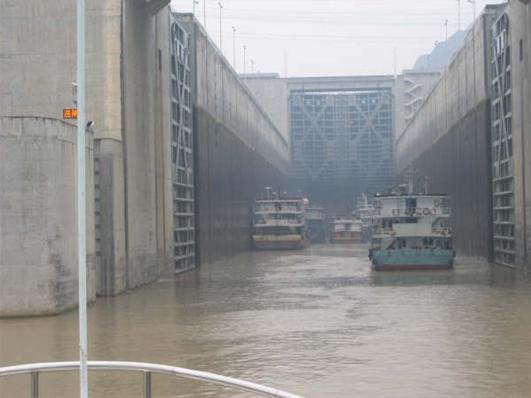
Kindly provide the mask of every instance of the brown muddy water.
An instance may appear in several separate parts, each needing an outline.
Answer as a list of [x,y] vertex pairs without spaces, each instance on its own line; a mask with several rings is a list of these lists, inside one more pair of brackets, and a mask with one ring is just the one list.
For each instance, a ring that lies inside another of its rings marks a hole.
[[[89,309],[89,357],[95,360],[122,360],[152,362],[209,371],[269,385],[309,397],[531,397],[531,280],[517,271],[490,266],[477,260],[460,258],[452,271],[398,272],[376,273],[370,269],[365,246],[320,245],[301,252],[271,252],[251,253],[152,284],[115,298],[99,298]],[[0,365],[77,359],[77,312],[50,317],[0,320]],[[154,376],[154,397],[247,397],[251,395],[193,381]],[[90,373],[90,397],[141,397],[142,375],[123,373]],[[77,395],[77,378],[75,373],[41,375],[41,397],[73,397]],[[29,376],[0,379],[0,397],[29,397]]]

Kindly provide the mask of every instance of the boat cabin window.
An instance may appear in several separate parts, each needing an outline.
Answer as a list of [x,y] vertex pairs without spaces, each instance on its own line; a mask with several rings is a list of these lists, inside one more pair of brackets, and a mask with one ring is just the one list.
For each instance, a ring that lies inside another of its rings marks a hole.
[[405,200],[406,210],[406,214],[414,214],[417,206],[417,199],[415,198],[406,198]]

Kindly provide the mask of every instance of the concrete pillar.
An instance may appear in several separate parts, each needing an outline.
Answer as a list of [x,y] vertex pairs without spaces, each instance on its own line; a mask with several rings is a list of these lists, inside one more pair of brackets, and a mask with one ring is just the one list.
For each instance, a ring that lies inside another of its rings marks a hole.
[[[0,316],[20,316],[54,314],[77,306],[77,280],[78,275],[76,225],[76,126],[55,119],[34,117],[0,117]],[[92,135],[88,133],[86,142],[87,158],[87,269],[88,301],[95,299],[94,232],[94,211],[93,158]]]

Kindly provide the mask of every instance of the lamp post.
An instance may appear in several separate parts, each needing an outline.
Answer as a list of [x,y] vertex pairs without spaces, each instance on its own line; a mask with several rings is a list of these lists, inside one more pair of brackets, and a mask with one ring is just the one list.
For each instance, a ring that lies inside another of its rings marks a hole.
[[236,71],[236,30],[235,26],[232,26],[233,36],[233,66]]
[[473,5],[473,23],[475,23],[476,17],[476,0],[468,0],[469,3]]
[[243,45],[243,64],[244,62],[243,69],[243,73],[246,74],[246,52],[247,48],[246,45]]
[[457,0],[458,6],[458,31],[462,30],[461,29],[461,0]]
[[205,32],[207,28],[206,15],[206,0],[203,0],[203,25],[205,29]]
[[222,1],[218,1],[217,5],[218,3],[220,13],[219,17],[220,27],[220,50],[223,55],[222,38],[222,12],[223,6],[221,2]]
[[77,20],[77,52],[76,56],[77,60],[77,106],[78,110],[77,127],[77,222],[78,248],[78,291],[79,335],[80,377],[80,398],[88,398],[88,376],[87,359],[88,355],[87,348],[88,344],[87,329],[87,302],[86,247],[86,194],[85,189],[86,185],[85,142],[85,133],[86,129],[85,122],[85,91],[86,87],[85,72],[85,0],[77,0],[76,18]]

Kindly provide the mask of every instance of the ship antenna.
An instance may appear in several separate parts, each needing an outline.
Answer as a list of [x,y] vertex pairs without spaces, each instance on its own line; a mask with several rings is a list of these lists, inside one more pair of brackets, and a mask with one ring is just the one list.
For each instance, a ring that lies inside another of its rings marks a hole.
[[409,170],[408,177],[408,194],[412,194],[413,192],[413,171],[412,166]]

